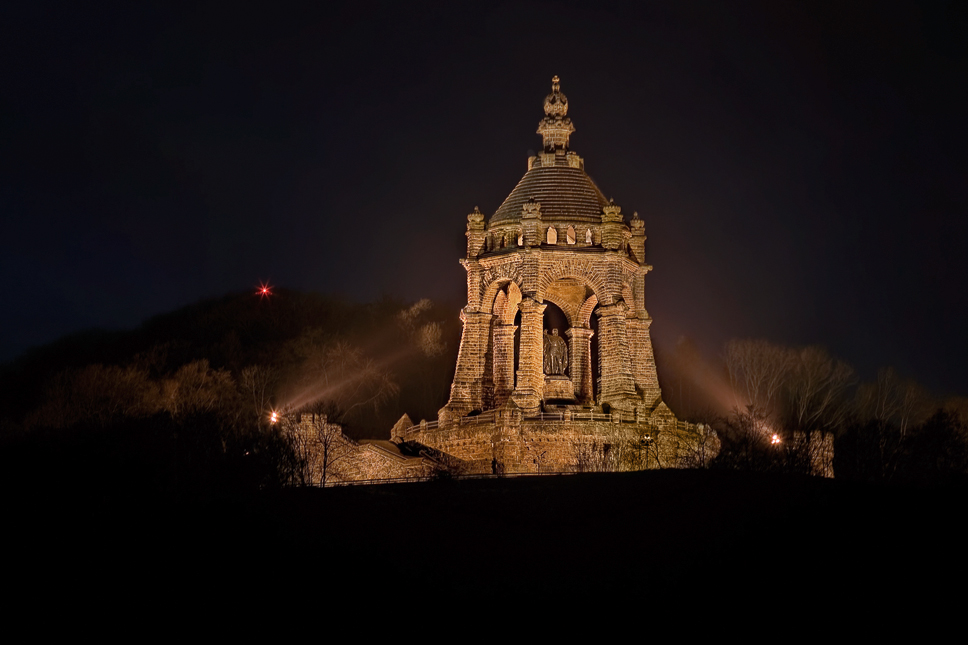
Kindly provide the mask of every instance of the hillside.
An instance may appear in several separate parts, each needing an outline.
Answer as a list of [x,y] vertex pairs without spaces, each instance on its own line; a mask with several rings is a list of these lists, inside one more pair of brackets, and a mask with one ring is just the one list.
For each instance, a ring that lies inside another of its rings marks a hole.
[[[151,385],[174,379],[185,366],[232,381],[235,390],[245,390],[241,377],[246,368],[259,367],[267,377],[261,394],[267,407],[284,406],[300,392],[300,403],[318,403],[314,392],[323,388],[318,382],[347,376],[333,372],[319,373],[334,347],[340,348],[343,371],[362,365],[377,366],[393,386],[377,405],[365,406],[343,420],[353,436],[382,436],[405,410],[415,417],[435,415],[446,394],[459,340],[459,322],[453,314],[455,309],[426,301],[413,305],[387,299],[374,303],[356,303],[338,298],[281,289],[264,299],[250,293],[232,294],[198,303],[147,320],[136,329],[120,331],[89,330],[34,349],[0,368],[0,389],[3,399],[0,428],[8,435],[27,427],[68,426],[88,418],[50,420],[51,414],[30,416],[48,403],[63,376],[74,377],[70,407],[78,409],[78,378],[90,378],[99,390],[105,390],[103,371],[92,373],[96,367],[126,371],[120,378],[139,381],[134,397],[143,397]],[[436,334],[429,352],[413,339],[430,327]],[[358,402],[344,395],[340,403],[349,408]],[[146,407],[125,402],[128,409]],[[83,401],[90,408],[102,403]]]

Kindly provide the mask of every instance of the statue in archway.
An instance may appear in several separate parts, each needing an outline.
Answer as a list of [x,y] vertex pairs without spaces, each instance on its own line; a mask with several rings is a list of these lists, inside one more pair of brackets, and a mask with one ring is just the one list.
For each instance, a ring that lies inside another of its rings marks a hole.
[[554,328],[551,335],[546,330],[544,333],[543,356],[544,373],[547,375],[564,375],[568,364],[568,351],[567,342],[558,333],[558,329]]

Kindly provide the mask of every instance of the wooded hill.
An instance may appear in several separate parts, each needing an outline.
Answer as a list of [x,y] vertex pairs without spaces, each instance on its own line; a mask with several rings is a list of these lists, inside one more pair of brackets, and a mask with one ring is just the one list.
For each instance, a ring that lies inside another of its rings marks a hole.
[[343,425],[349,436],[383,438],[404,411],[416,419],[433,417],[446,400],[459,342],[458,310],[425,300],[411,305],[387,299],[368,304],[281,289],[268,298],[240,293],[202,302],[151,319],[132,331],[86,331],[31,351],[3,367],[0,382],[4,405],[0,418],[0,468],[11,485],[80,488],[107,494],[191,492],[195,494],[288,485],[295,458],[286,436],[268,421],[271,410],[322,412]]
[[[10,472],[85,483],[109,488],[120,478],[156,490],[277,486],[290,483],[291,459],[286,443],[268,424],[270,410],[323,412],[354,438],[386,438],[392,425],[406,412],[415,421],[434,418],[447,399],[460,338],[459,305],[422,301],[411,304],[388,299],[361,305],[344,299],[280,289],[268,298],[245,292],[205,301],[151,319],[132,331],[85,331],[31,351],[0,369],[0,450]],[[886,369],[874,383],[859,383],[850,367],[818,348],[785,348],[763,341],[730,341],[721,364],[706,364],[694,352],[656,353],[665,401],[683,418],[713,425],[724,444],[714,468],[803,473],[807,461],[785,442],[779,450],[769,437],[825,433],[835,438],[835,476],[866,481],[939,484],[964,481],[968,473],[968,402],[964,398],[937,400],[917,385]]]
[[[351,436],[385,436],[400,414],[432,418],[445,401],[455,362],[460,330],[455,307],[442,307],[427,300],[412,305],[388,299],[362,304],[330,296],[279,289],[265,299],[245,292],[204,301],[150,319],[134,330],[118,331],[90,330],[30,351],[0,369],[0,389],[3,393],[2,429],[5,436],[39,428],[60,428],[92,420],[103,425],[164,410],[174,415],[239,408],[256,417],[287,405],[317,405],[345,424]],[[337,387],[351,381],[352,387]]]

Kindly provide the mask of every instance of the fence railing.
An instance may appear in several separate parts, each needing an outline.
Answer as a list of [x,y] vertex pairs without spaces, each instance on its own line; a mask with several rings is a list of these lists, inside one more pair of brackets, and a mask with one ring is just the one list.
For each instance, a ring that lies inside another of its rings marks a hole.
[[[651,424],[652,420],[639,418],[634,414],[616,412],[608,413],[586,412],[544,412],[531,416],[523,417],[523,421],[590,422],[602,422],[632,424]],[[492,410],[481,414],[461,417],[455,426],[463,426],[493,423],[496,417],[496,412]],[[409,433],[425,430],[438,429],[439,421],[431,421],[411,426],[404,432]],[[689,423],[677,420],[676,427],[680,430],[686,429]]]
[[478,415],[462,417],[460,420],[460,425],[471,425],[483,423],[490,423],[494,421],[496,416],[495,411],[490,411]]

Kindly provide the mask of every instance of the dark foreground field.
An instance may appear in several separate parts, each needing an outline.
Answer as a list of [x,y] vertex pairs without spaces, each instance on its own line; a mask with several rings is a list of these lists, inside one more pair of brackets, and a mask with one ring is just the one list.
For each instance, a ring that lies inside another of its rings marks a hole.
[[964,491],[877,488],[826,480],[716,471],[656,471],[650,472],[426,483],[325,489],[296,489],[204,501],[96,497],[73,491],[41,499],[26,491],[7,491],[8,583],[29,592],[96,585],[128,599],[231,593],[257,596],[293,594],[383,607],[430,598],[447,600],[501,598],[533,603],[618,599],[631,606],[673,593],[698,600],[747,598],[755,605],[783,602],[788,598],[931,594],[964,576]]

